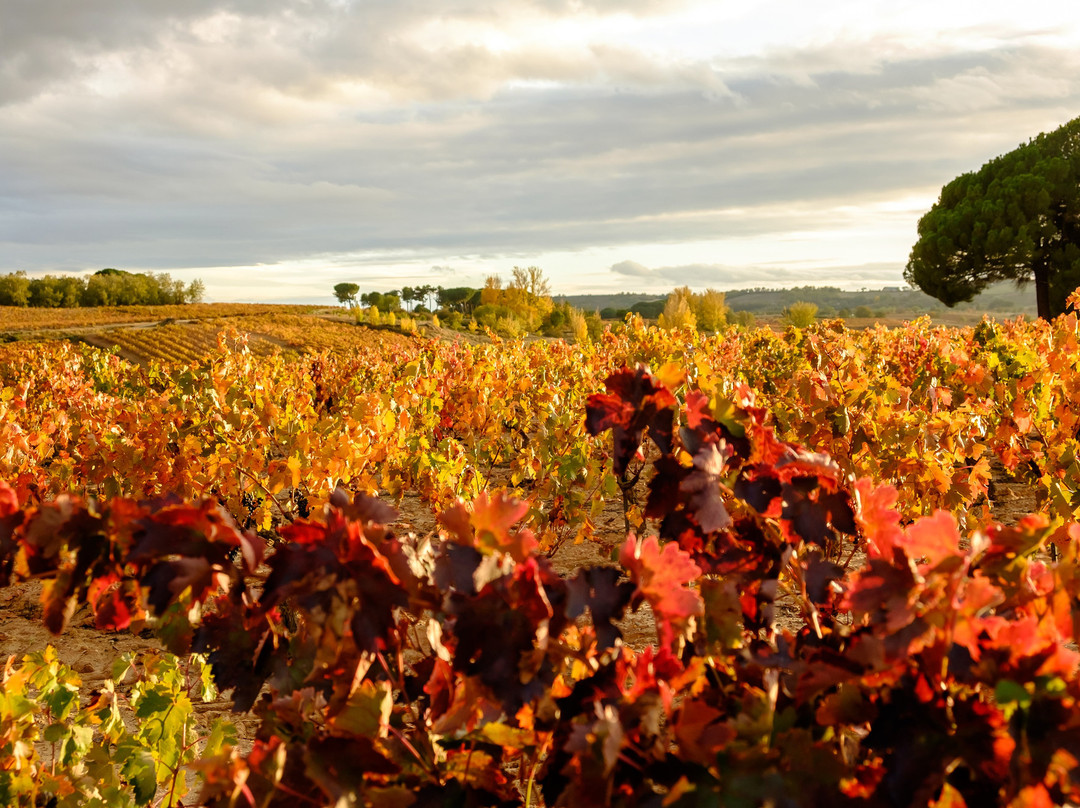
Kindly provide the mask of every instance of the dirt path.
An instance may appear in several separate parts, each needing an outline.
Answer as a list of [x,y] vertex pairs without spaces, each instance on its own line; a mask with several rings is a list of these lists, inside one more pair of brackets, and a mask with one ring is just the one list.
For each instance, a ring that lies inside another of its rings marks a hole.
[[1039,511],[1034,489],[1028,484],[1017,479],[1007,471],[995,456],[991,462],[992,477],[988,496],[994,521],[1007,525],[1014,525],[1024,516]]
[[206,320],[218,319],[226,315],[215,315],[202,318],[176,319],[170,319],[147,321],[110,323],[87,326],[74,326],[2,331],[2,335],[12,337],[17,340],[42,340],[98,334],[109,331],[123,329],[139,330],[148,329],[167,324],[174,325],[180,325],[196,323]]

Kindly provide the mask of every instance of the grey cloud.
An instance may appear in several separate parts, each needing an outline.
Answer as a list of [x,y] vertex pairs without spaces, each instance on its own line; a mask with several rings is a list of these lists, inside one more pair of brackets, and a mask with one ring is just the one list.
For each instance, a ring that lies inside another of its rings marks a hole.
[[612,265],[610,269],[615,274],[632,277],[640,277],[651,278],[656,277],[657,273],[640,263],[628,260],[625,260]]
[[[92,3],[71,3],[64,0],[0,0],[0,105],[26,101],[67,82],[86,90],[96,77],[121,63],[134,70],[152,65],[169,67],[173,82],[200,87],[206,78],[269,88],[300,97],[332,93],[338,81],[360,82],[415,98],[487,97],[507,80],[604,80],[611,74],[633,81],[654,71],[625,63],[607,49],[570,51],[563,46],[506,55],[474,43],[418,42],[413,34],[432,21],[501,24],[525,14],[554,19],[569,15],[652,14],[683,6],[676,0],[591,0],[502,0],[497,4],[472,0],[368,0],[347,3],[322,0],[147,0],[134,4],[121,0],[96,0]],[[702,79],[691,71],[683,77],[694,82]]]
[[[23,57],[73,60],[42,72],[53,84],[49,93],[0,110],[0,270],[118,263],[151,268],[266,264],[318,254],[410,255],[431,265],[457,255],[744,237],[836,227],[836,205],[852,208],[908,193],[925,193],[1035,133],[1062,123],[1080,108],[1080,54],[1030,45],[935,57],[840,57],[828,48],[749,59],[670,65],[621,49],[496,53],[480,48],[433,52],[380,35],[404,31],[432,7],[421,2],[311,3],[145,3],[122,20],[120,0],[101,1],[103,21],[53,22],[29,3],[20,29],[0,26],[0,47],[11,45]],[[161,86],[137,86],[109,95],[64,82],[64,71],[113,51],[163,75]],[[347,78],[429,99],[342,107],[336,85]],[[507,6],[460,1],[446,4],[449,16],[489,19],[526,8],[557,14],[566,4],[510,0]],[[240,16],[233,40],[218,47],[200,26],[219,9]],[[555,86],[507,88],[506,78],[551,78]],[[615,4],[594,2],[578,13],[607,13]],[[722,277],[720,268],[696,268],[701,277]],[[14,0],[0,0],[4,23]],[[58,15],[58,0],[40,6]],[[0,95],[9,71],[0,65]]]

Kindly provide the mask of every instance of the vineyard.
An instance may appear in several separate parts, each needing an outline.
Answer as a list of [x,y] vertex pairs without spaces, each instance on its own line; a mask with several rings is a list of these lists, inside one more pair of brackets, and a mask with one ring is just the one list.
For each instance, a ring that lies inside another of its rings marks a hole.
[[[9,656],[0,703],[0,803],[5,805],[420,806],[1062,805],[1080,802],[1080,526],[1080,323],[1075,316],[944,329],[924,321],[854,332],[835,321],[800,329],[659,330],[634,319],[580,345],[554,340],[450,341],[393,334],[291,311],[95,333],[93,343],[15,342],[0,348],[0,580],[0,648]],[[75,631],[115,646],[108,668],[83,670],[61,641]],[[994,522],[1003,486],[1030,490],[1035,513],[1004,527]],[[30,620],[57,637],[59,651],[28,645]]]
[[123,323],[156,322],[172,319],[197,319],[246,315],[291,313],[302,314],[312,311],[312,306],[276,306],[257,304],[212,303],[204,304],[73,308],[33,308],[10,306],[0,306],[0,321],[5,332],[33,332],[45,330],[72,328],[76,329]]

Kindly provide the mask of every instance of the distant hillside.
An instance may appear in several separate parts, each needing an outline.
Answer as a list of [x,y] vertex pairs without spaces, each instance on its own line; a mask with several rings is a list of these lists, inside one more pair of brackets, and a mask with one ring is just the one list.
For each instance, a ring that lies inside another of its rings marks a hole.
[[[879,317],[901,314],[914,316],[949,311],[943,303],[917,290],[895,287],[872,290],[847,291],[834,287],[803,286],[790,289],[773,289],[757,288],[726,291],[726,302],[733,311],[747,311],[757,315],[779,315],[792,303],[803,301],[817,304],[820,316]],[[599,310],[603,317],[619,319],[630,309],[654,318],[663,307],[665,295],[625,292],[617,294],[570,295],[555,297],[585,311]],[[1036,310],[1033,288],[1020,288],[1010,282],[1001,282],[990,287],[972,301],[953,307],[956,311],[985,312],[999,317],[1023,315],[1035,316]]]
[[666,300],[666,294],[656,294],[623,292],[621,293],[572,295],[556,295],[552,298],[557,302],[566,301],[576,308],[589,312],[609,308],[628,310],[636,303],[662,301]]

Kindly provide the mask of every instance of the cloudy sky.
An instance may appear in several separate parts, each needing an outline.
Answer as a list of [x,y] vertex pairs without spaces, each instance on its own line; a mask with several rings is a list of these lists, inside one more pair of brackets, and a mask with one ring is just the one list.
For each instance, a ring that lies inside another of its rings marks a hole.
[[540,265],[558,292],[669,290],[675,284],[719,288],[806,284],[872,288],[899,284],[918,220],[952,177],[1080,114],[1080,15],[1060,0],[889,0],[743,0],[182,0],[0,0],[0,271],[81,272],[108,266],[204,279],[210,299],[330,302],[332,284],[348,279],[374,290],[414,284],[472,285],[516,265]]

